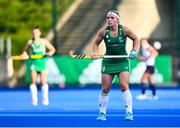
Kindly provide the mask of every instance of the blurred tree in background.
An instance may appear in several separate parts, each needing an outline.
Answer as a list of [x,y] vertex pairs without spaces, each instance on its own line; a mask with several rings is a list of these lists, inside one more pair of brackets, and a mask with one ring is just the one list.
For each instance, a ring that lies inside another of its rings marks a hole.
[[[38,26],[41,28],[42,32],[42,36],[45,36],[52,27],[52,0],[0,0],[0,37],[6,38],[10,36],[12,40],[12,55],[16,55],[21,54],[26,44],[28,39],[32,38],[31,31],[34,26]],[[57,11],[58,17],[60,17],[70,5],[74,0],[57,0]],[[20,64],[20,62],[14,66],[16,67],[14,68],[18,68]]]

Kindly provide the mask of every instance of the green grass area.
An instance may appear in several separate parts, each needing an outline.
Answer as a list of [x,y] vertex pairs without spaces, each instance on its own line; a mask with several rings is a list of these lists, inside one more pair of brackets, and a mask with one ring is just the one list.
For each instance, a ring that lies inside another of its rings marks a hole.
[[[52,27],[52,9],[53,11],[52,5],[52,1],[54,0],[0,0],[0,37],[6,38],[10,36],[12,39],[12,54],[15,55],[22,53],[23,49],[26,44],[28,39],[32,38],[31,31],[34,26],[38,26],[41,28],[42,32],[42,36],[45,36]],[[57,16],[59,17],[66,11],[69,6],[75,0],[56,0],[57,10]],[[15,65],[15,67],[19,67],[17,66]]]

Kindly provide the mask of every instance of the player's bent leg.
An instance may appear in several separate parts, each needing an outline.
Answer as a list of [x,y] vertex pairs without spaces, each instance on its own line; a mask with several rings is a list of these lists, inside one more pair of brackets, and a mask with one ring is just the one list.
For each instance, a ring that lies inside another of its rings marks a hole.
[[120,73],[118,77],[119,77],[120,84],[122,92],[123,99],[125,107],[126,112],[125,119],[125,120],[129,120],[129,121],[133,120],[132,103],[133,105],[132,99],[132,95],[129,89],[129,82],[128,84],[129,77],[129,73],[127,72],[124,72]]
[[127,90],[122,92],[123,96],[123,98],[125,106],[126,111],[125,120],[129,120],[129,121],[133,120],[132,104],[132,95],[129,89],[127,89]]
[[148,98],[145,92],[146,92],[146,86],[144,80],[142,80],[141,83],[141,94],[137,96],[136,97],[137,100],[146,100]]
[[109,99],[109,93],[106,93],[102,92],[99,97],[99,110],[100,110],[99,114],[97,118],[97,120],[102,120],[102,121],[106,120],[106,112],[107,106]]
[[102,74],[102,91],[99,97],[99,114],[97,118],[96,119],[100,121],[105,121],[106,119],[106,111],[109,99],[109,96],[110,86],[114,77],[114,75],[106,74]]

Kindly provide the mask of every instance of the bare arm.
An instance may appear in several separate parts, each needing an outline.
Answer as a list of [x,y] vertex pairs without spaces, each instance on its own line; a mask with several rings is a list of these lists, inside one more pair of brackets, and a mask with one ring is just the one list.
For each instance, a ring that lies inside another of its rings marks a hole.
[[139,61],[146,61],[148,58],[144,56],[141,56],[137,58]]
[[25,47],[23,53],[25,52],[26,54],[29,49],[32,43],[32,40],[28,40],[28,42]]
[[128,28],[124,26],[123,27],[123,33],[129,37],[133,42],[133,49],[132,50],[138,51],[137,50],[139,46],[138,37]]
[[28,51],[32,43],[32,40],[29,40],[24,49],[23,54],[22,52],[21,57],[24,59],[28,59],[29,58],[28,53]]
[[99,45],[103,39],[105,35],[105,28],[102,28],[98,34],[92,46],[92,50],[94,54],[95,52],[98,56],[99,52]]
[[45,46],[48,50],[48,55],[51,56],[55,53],[55,49],[53,45],[46,39],[44,39]]
[[158,56],[158,51],[150,45],[149,45],[148,49],[152,54],[152,55],[154,58]]

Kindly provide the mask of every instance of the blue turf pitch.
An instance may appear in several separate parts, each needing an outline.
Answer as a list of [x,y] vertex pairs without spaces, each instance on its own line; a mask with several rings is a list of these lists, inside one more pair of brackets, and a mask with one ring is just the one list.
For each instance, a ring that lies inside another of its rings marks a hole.
[[[99,89],[85,89],[67,90],[69,89],[62,90],[50,90],[50,102],[49,106],[43,106],[41,102],[41,93],[39,89],[39,99],[38,106],[35,107],[31,105],[31,99],[29,90],[0,90],[0,127],[180,127],[180,89],[158,89],[157,92],[159,99],[157,100],[151,100],[139,101],[135,98],[140,92],[140,90],[132,89],[134,114],[134,121],[128,122],[124,120],[124,116],[125,112],[122,99],[122,95],[119,89],[111,89],[109,103],[107,110],[107,120],[102,122],[96,120],[98,112],[98,99],[100,91]],[[152,93],[148,92],[149,96]]]

